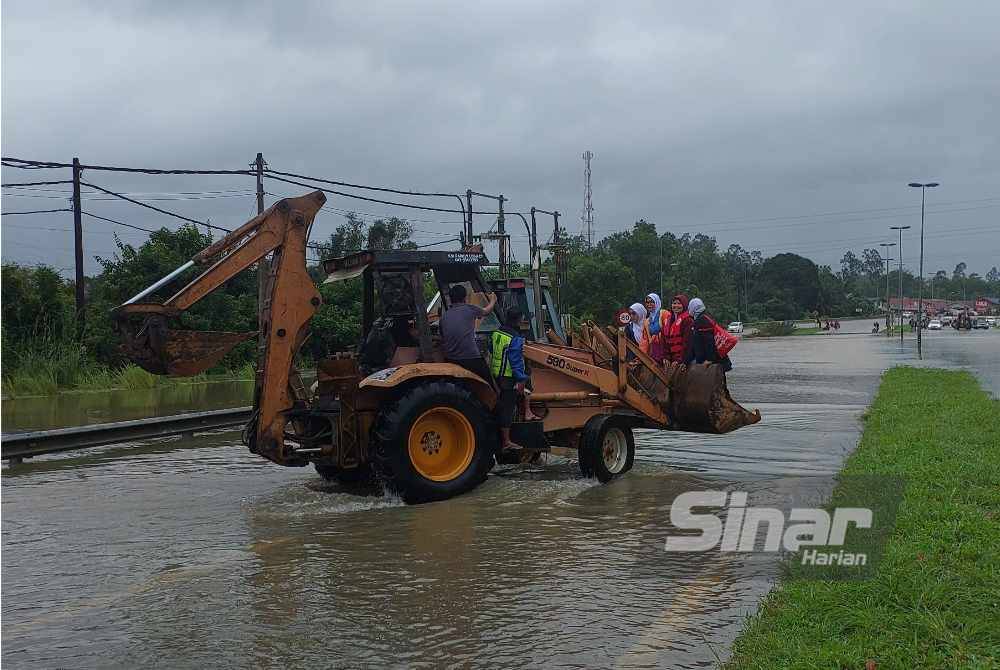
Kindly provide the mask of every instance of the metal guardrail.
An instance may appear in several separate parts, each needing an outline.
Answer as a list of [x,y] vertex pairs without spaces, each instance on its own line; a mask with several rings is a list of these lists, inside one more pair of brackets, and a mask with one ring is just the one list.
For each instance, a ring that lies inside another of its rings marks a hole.
[[241,426],[249,420],[252,412],[251,406],[231,409],[217,410],[93,425],[3,435],[0,439],[0,458],[16,463],[30,457],[136,440],[194,433],[223,428]]

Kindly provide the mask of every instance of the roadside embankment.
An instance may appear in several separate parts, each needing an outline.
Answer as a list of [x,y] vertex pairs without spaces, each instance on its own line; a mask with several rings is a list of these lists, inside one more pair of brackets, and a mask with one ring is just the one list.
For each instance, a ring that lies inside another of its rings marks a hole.
[[[865,428],[857,450],[847,460],[841,475],[873,475],[902,478],[905,485],[895,524],[881,560],[868,580],[828,581],[787,578],[772,591],[736,641],[727,668],[994,668],[1000,665],[1000,503],[1000,401],[991,400],[970,373],[902,367],[886,372],[876,398],[865,417]],[[831,496],[835,505],[842,482]]]

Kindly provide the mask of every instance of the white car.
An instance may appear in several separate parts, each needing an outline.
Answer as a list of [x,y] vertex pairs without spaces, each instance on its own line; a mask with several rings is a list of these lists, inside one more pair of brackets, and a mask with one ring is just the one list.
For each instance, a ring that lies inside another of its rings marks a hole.
[[937,319],[933,319],[928,323],[927,330],[942,330],[942,322]]
[[742,334],[744,329],[742,322],[733,322],[729,324],[727,329],[729,333]]
[[986,321],[989,326],[993,327],[997,325],[997,321],[996,317],[986,317]]

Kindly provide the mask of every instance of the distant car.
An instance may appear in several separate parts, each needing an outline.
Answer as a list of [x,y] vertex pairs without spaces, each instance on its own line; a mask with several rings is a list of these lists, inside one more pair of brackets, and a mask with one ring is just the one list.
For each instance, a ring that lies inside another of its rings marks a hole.
[[927,330],[942,330],[942,322],[937,319],[933,319],[928,323]]
[[990,327],[988,323],[986,318],[982,317],[978,317],[980,318],[975,319],[973,323],[973,328],[978,329],[984,329],[988,330]]
[[987,325],[992,327],[997,325],[997,318],[995,317],[986,317],[986,319]]
[[954,317],[950,315],[943,315],[940,320],[942,324],[947,325],[951,324],[954,319]]
[[744,329],[742,322],[733,322],[729,324],[727,329],[729,333],[742,334]]

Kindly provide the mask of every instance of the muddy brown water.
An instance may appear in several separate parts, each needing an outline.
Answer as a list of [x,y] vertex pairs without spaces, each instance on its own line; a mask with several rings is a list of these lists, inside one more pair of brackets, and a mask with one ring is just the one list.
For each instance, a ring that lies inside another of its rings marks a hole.
[[[498,469],[475,493],[442,503],[409,507],[392,498],[327,485],[310,470],[275,467],[249,455],[232,432],[51,456],[2,471],[2,662],[7,667],[564,667],[712,667],[727,656],[730,643],[778,574],[778,560],[747,562],[734,553],[708,561],[650,550],[650,538],[662,544],[670,500],[681,492],[745,480],[797,476],[821,498],[860,433],[859,416],[874,394],[881,371],[894,364],[913,362],[912,343],[867,335],[862,321],[836,335],[747,340],[736,348],[730,382],[734,397],[763,411],[764,422],[721,437],[642,431],[634,472],[606,486],[580,478],[575,462],[552,457],[544,467]],[[247,404],[248,385],[236,383],[123,394],[91,394],[3,403],[3,430],[42,428]],[[1000,331],[960,333],[948,330],[927,337],[927,364],[969,367],[992,393],[1000,394]]]

